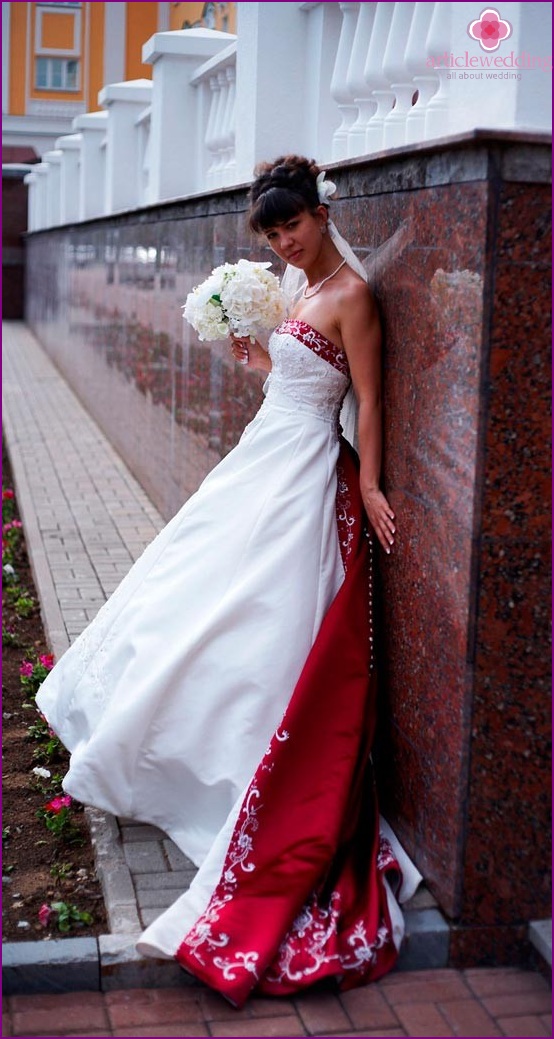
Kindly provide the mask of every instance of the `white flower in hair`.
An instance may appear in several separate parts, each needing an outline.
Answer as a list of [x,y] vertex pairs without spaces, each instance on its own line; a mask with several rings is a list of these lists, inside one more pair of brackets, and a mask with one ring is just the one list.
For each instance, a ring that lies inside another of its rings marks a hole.
[[316,178],[316,183],[319,200],[321,204],[329,205],[331,198],[335,193],[337,189],[335,183],[325,180],[325,171],[321,171]]

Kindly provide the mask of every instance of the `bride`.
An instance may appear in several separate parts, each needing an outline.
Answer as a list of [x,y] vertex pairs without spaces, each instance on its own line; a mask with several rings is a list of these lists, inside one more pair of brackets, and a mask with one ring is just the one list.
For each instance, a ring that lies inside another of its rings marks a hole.
[[[378,813],[370,756],[376,713],[371,606],[371,553],[373,534],[388,555],[394,542],[395,516],[381,489],[381,335],[377,310],[359,261],[329,219],[329,196],[335,190],[312,161],[288,155],[258,167],[251,191],[250,226],[288,266],[282,283],[289,299],[289,316],[270,336],[268,351],[256,340],[231,338],[235,359],[268,373],[263,405],[238,442],[149,546],[96,617],[53,669],[36,697],[38,706],[72,754],[63,789],[81,802],[161,827],[199,868],[191,887],[142,934],[137,948],[145,955],[172,958],[239,1007],[252,991],[285,995],[334,974],[344,989],[378,978],[394,965],[404,930],[399,902],[411,896],[421,878]],[[357,400],[359,460],[341,433],[338,414],[353,397]]]

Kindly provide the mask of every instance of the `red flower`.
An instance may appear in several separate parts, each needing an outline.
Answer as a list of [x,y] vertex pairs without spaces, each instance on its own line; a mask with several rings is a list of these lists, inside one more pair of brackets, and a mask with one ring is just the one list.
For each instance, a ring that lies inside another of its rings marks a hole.
[[6,500],[15,498],[14,497],[14,491],[11,489],[3,489],[2,494],[2,500]]
[[50,670],[54,667],[54,656],[51,654],[44,654],[39,656],[39,661],[42,666],[47,669]]
[[66,807],[71,806],[72,798],[68,795],[65,796],[57,797],[53,799],[45,805],[45,810],[53,813],[54,814],[58,814]]
[[467,31],[470,37],[479,41],[481,48],[489,52],[498,49],[501,41],[508,38],[512,32],[512,26],[508,21],[501,18],[497,10],[487,8],[482,11],[479,19],[472,21],[468,27]]
[[40,908],[38,912],[38,918],[40,923],[43,927],[47,927],[51,916],[53,915],[53,911],[47,904],[43,904]]

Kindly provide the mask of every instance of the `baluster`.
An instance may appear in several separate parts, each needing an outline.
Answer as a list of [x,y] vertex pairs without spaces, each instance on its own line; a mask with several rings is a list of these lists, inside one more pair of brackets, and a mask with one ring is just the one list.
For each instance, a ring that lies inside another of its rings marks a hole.
[[[443,65],[436,65],[435,72],[439,81],[439,88],[427,105],[425,115],[425,139],[430,139],[447,134],[449,129],[449,83],[447,76],[450,70]],[[451,3],[436,3],[430,24],[426,47],[426,55],[439,57],[450,52],[451,32]]]
[[215,185],[215,173],[216,157],[214,144],[217,127],[218,106],[221,95],[217,74],[214,74],[209,77],[209,87],[211,92],[211,96],[209,114],[205,137],[205,147],[208,155],[208,159],[206,175],[207,185],[210,187]]
[[350,94],[353,98],[358,110],[357,118],[348,131],[347,154],[350,157],[361,155],[365,152],[367,126],[372,115],[376,109],[376,101],[372,98],[364,76],[364,71],[369,47],[374,26],[377,3],[361,3],[355,33],[353,47],[347,75],[347,86]]
[[415,89],[410,73],[406,65],[406,49],[415,7],[415,2],[395,3],[387,48],[384,57],[383,70],[390,82],[395,95],[394,105],[384,121],[383,144],[385,148],[401,145],[405,142],[406,130],[406,120],[410,110]]
[[224,149],[223,184],[233,184],[236,164],[235,159],[235,118],[236,96],[236,64],[226,66],[225,71],[228,85],[227,90],[227,100],[224,119]]
[[382,146],[384,118],[391,108],[394,100],[394,94],[390,87],[390,83],[383,71],[383,62],[389,36],[394,9],[396,5],[392,3],[378,3],[375,18],[374,27],[371,39],[364,71],[364,78],[376,103],[376,110],[369,120],[366,131],[366,152],[370,153],[380,150]]
[[223,182],[223,172],[226,161],[226,125],[225,121],[229,92],[229,82],[225,69],[220,69],[217,74],[220,93],[214,142],[216,150],[215,173],[215,182],[217,186],[221,186]]
[[423,140],[425,136],[425,117],[427,106],[439,86],[439,79],[426,64],[427,54],[426,45],[431,21],[436,4],[417,1],[411,27],[406,50],[406,63],[413,76],[414,87],[418,90],[418,97],[407,116],[406,125],[406,143],[413,143]]
[[348,69],[355,36],[358,11],[360,4],[352,2],[341,2],[339,5],[343,18],[334,69],[330,87],[330,94],[338,105],[342,120],[341,126],[334,132],[332,150],[333,160],[348,156],[348,139],[349,131],[357,115],[357,107],[348,87],[347,81]]

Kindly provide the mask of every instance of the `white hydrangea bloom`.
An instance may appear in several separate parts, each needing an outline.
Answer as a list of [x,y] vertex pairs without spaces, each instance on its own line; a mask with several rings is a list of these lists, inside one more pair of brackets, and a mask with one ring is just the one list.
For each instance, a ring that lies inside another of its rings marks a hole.
[[235,264],[224,264],[214,269],[209,277],[189,294],[183,309],[184,316],[198,333],[200,339],[209,341],[224,338],[232,331],[240,336],[257,335],[260,329],[276,327],[285,314],[284,298],[277,278],[268,269],[271,263],[259,263],[241,259]]

